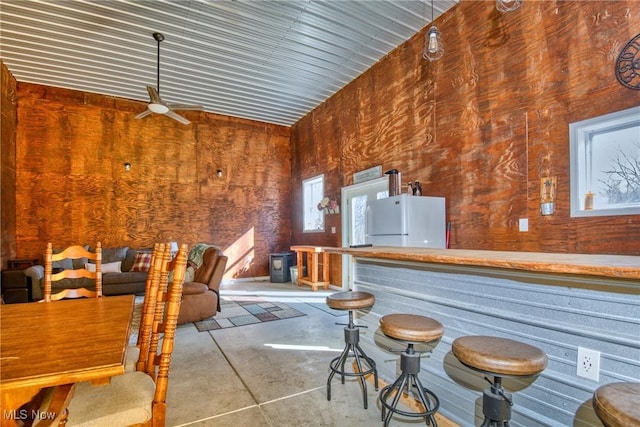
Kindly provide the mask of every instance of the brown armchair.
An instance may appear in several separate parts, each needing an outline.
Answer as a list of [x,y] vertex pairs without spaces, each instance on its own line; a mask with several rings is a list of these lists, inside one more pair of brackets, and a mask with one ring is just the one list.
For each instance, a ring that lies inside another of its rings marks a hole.
[[186,323],[199,321],[213,316],[220,310],[219,289],[225,270],[228,258],[219,247],[213,246],[209,246],[202,256],[202,264],[196,269],[192,282],[185,282],[183,288],[183,296],[178,319],[178,324],[182,324]]

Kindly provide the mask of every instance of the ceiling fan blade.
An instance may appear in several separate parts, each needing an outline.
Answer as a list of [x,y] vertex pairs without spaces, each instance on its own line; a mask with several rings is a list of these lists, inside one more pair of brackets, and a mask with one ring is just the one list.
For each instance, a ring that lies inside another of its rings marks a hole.
[[181,104],[167,104],[168,107],[173,110],[203,110],[205,106],[201,105]]
[[160,104],[162,104],[162,101],[158,92],[156,88],[152,86],[147,86],[147,90],[151,101],[151,103]]
[[152,112],[151,110],[147,109],[135,116],[135,119],[140,119],[145,117],[151,114]]
[[183,124],[187,125],[191,123],[190,121],[176,113],[171,110],[168,110],[164,115],[172,118]]

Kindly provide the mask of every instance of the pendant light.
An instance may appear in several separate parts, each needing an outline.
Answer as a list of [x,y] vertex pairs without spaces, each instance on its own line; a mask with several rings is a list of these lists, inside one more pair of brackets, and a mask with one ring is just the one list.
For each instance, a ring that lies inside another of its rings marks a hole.
[[[428,60],[433,61],[437,60],[443,56],[444,52],[443,44],[438,30],[433,24],[425,36],[425,42],[423,52],[423,58]],[[433,23],[433,12],[434,8],[433,4],[433,0],[431,0],[431,23]]]
[[522,0],[496,0],[496,9],[503,13],[513,11],[519,8],[522,2]]

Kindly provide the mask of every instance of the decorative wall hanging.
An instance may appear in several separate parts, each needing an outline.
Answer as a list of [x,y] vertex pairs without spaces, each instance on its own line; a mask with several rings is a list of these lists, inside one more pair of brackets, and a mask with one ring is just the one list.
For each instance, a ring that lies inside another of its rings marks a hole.
[[616,77],[621,84],[629,89],[640,90],[640,34],[638,34],[627,43],[620,53],[616,61],[615,68]]
[[323,211],[324,214],[340,214],[339,204],[337,199],[325,197],[318,203],[317,207],[319,211]]

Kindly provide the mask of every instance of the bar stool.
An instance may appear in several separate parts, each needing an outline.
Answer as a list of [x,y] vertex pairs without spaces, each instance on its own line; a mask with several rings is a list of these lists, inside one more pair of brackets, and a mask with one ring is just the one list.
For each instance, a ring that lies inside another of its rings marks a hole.
[[598,417],[606,427],[623,427],[640,425],[640,383],[623,382],[612,383],[601,386],[594,392],[593,399],[593,405],[595,412]]
[[[436,320],[428,317],[410,314],[391,314],[383,316],[380,320],[380,330],[384,335],[407,344],[406,348],[401,354],[401,374],[394,383],[386,386],[382,389],[379,396],[384,426],[388,425],[394,413],[409,417],[425,417],[427,423],[436,426],[435,414],[439,407],[439,400],[433,392],[423,386],[418,377],[420,370],[420,354],[414,350],[414,343],[429,343],[439,340],[445,332],[442,324]],[[415,388],[417,392],[417,397],[425,409],[421,412],[410,412],[402,410],[397,407],[403,391],[406,387],[408,393]],[[392,403],[388,402],[392,397]]]
[[541,350],[528,344],[505,338],[486,336],[464,336],[454,340],[452,344],[452,352],[461,363],[472,369],[494,377],[493,383],[486,376],[485,378],[491,385],[483,392],[483,408],[484,420],[481,427],[509,426],[509,421],[511,417],[511,407],[513,403],[511,394],[504,390],[502,383],[502,377],[521,377],[537,375],[545,369],[547,361],[547,355]]
[[[327,400],[331,401],[331,382],[335,374],[339,372],[343,385],[345,382],[345,376],[352,377],[358,377],[362,386],[363,394],[364,408],[368,409],[367,394],[365,376],[374,373],[374,380],[375,390],[378,391],[378,376],[375,361],[366,355],[359,344],[359,328],[367,326],[355,325],[353,315],[354,310],[369,308],[373,306],[375,302],[375,296],[370,293],[358,291],[346,291],[332,294],[326,298],[326,302],[329,307],[336,310],[349,310],[349,323],[345,326],[344,331],[345,341],[346,345],[340,356],[333,359],[330,363],[330,368],[331,372],[327,381]],[[345,370],[345,363],[349,357],[354,358],[358,370],[353,372]],[[363,369],[363,363],[365,364],[367,369]]]

